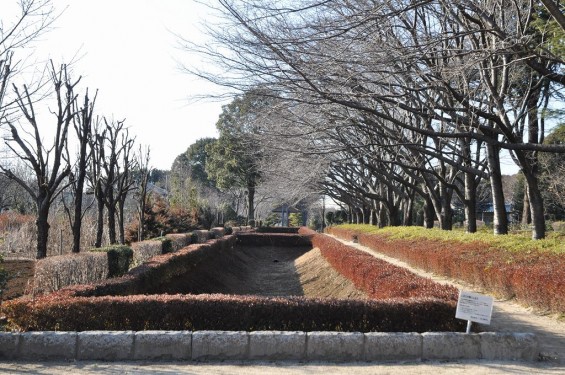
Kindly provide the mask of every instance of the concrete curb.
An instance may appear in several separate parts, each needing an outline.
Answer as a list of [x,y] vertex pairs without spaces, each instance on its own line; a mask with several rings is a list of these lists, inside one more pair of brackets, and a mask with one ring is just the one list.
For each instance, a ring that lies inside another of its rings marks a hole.
[[230,331],[87,331],[83,332],[50,332],[0,333],[0,359],[53,360],[182,360],[205,361],[238,360],[279,360],[339,362],[370,361],[482,359],[508,361],[535,361],[539,355],[539,345],[536,336],[530,333],[490,333],[470,334],[446,332],[417,333],[301,332],[262,331],[255,332]]

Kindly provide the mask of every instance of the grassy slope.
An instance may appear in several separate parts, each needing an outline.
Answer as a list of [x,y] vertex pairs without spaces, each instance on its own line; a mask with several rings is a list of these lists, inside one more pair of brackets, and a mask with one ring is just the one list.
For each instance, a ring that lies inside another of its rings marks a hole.
[[467,233],[459,229],[448,231],[437,229],[426,229],[422,227],[391,227],[379,228],[369,225],[345,224],[337,226],[339,228],[369,234],[373,233],[377,234],[385,235],[391,239],[413,239],[422,238],[438,240],[449,242],[457,241],[462,243],[479,242],[486,244],[490,247],[511,251],[525,252],[529,253],[534,251],[549,252],[559,254],[565,254],[565,235],[562,233],[548,232],[548,238],[541,240],[531,240],[529,232],[522,232],[514,234],[504,235],[494,235],[485,228],[473,234]]

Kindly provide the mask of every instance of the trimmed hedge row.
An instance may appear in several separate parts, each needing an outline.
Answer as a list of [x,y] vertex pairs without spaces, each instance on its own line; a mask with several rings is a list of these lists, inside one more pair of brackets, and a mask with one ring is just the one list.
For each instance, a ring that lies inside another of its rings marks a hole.
[[448,301],[456,302],[458,298],[458,290],[454,287],[440,284],[429,279],[421,277],[405,269],[376,258],[369,254],[346,245],[326,235],[315,235],[312,240],[313,245],[319,248],[321,253],[338,272],[353,282],[357,288],[364,291],[372,298],[377,299],[400,298],[433,298]]
[[107,254],[108,264],[108,277],[118,277],[124,275],[128,271],[133,260],[133,250],[129,246],[123,245],[111,245],[106,247],[98,248],[94,248],[89,251],[94,252],[101,252]]
[[310,237],[298,234],[274,233],[249,233],[241,232],[237,234],[237,244],[244,246],[281,246],[283,247],[308,246],[312,245]]
[[204,260],[224,250],[231,248],[235,245],[235,236],[227,236],[222,239],[212,240],[205,244],[196,244],[190,245],[176,252],[155,256],[142,265],[132,269],[122,277],[104,280],[94,284],[82,285],[74,285],[60,290],[52,294],[62,297],[103,296],[113,295],[118,296],[159,293],[172,280],[179,278],[191,271]]
[[[149,329],[170,330],[249,330],[352,331],[411,332],[464,330],[465,322],[454,319],[455,301],[426,297],[364,301],[354,300],[314,299],[299,297],[282,298],[272,297],[215,295],[141,295],[158,291],[170,281],[181,278],[201,263],[232,249],[236,241],[236,236],[229,236],[219,240],[213,240],[205,244],[191,245],[177,252],[153,257],[151,261],[132,270],[123,277],[106,280],[97,284],[72,286],[47,295],[31,298],[24,297],[9,302],[3,307],[11,329],[24,330],[145,330]],[[322,247],[327,247],[327,254],[340,253],[344,250],[332,239],[301,228],[301,235],[281,235],[285,238],[297,237],[303,242],[313,237],[315,241],[331,240],[335,242],[317,242]],[[345,258],[340,258],[341,265],[358,264],[351,261],[359,254],[349,254],[345,249]],[[406,281],[404,277],[393,280],[401,282]],[[255,235],[263,239],[270,237],[262,235]],[[365,272],[365,278],[370,278],[371,274]],[[392,274],[398,270],[388,269]]]
[[135,267],[140,265],[155,256],[167,253],[172,252],[173,247],[172,242],[169,238],[164,237],[160,237],[154,239],[137,242],[130,244],[133,251],[133,262],[132,266]]
[[177,234],[169,234],[165,235],[165,239],[166,238],[170,241],[171,245],[171,252],[177,251],[191,244],[191,238],[192,234],[191,233],[187,233],[179,234],[181,233]]
[[44,330],[55,331],[115,330],[226,330],[241,331],[274,330],[303,331],[414,332],[464,330],[464,322],[454,319],[453,306],[442,301],[432,299],[373,301],[322,299],[312,299],[301,297],[282,298],[272,297],[213,295],[153,295],[149,296],[64,298],[52,295],[33,301],[10,303],[5,307],[11,328],[26,331]]
[[290,233],[295,234],[299,233],[300,228],[296,227],[260,227],[256,229],[257,234],[258,233]]
[[109,274],[109,259],[107,253],[87,252],[49,257],[39,260],[35,264],[35,270],[33,278],[32,294],[38,294],[51,292],[73,284],[83,284],[95,282],[107,278]]
[[388,255],[402,260],[416,267],[470,283],[505,298],[515,297],[518,301],[541,309],[565,313],[565,254],[558,254],[535,251],[510,251],[492,247],[488,244],[476,241],[471,243],[447,242],[422,238],[407,240],[391,239],[383,234],[365,234],[334,227],[327,232],[342,238],[351,239],[355,236],[361,244]]

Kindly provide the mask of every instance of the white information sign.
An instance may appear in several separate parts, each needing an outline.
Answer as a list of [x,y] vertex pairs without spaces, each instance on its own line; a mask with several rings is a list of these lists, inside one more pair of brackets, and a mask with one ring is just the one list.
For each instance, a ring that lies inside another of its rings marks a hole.
[[486,324],[490,324],[493,306],[493,297],[466,291],[460,291],[456,312],[456,318],[479,323]]

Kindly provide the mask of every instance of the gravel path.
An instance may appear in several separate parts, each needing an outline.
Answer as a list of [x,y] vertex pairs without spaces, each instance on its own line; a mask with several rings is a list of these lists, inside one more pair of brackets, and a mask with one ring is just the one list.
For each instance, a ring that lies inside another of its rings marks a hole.
[[130,363],[77,362],[73,363],[0,363],[0,374],[46,374],[53,375],[86,374],[155,374],[170,375],[174,374],[215,375],[219,374],[242,375],[262,375],[266,374],[289,375],[308,375],[313,374],[334,375],[356,375],[395,374],[410,375],[414,374],[431,375],[457,375],[461,374],[484,375],[530,374],[559,375],[565,373],[565,367],[550,366],[546,363],[540,362],[532,364],[522,363],[470,361],[457,362],[395,363],[381,363],[377,364],[359,363],[332,364],[322,363],[257,362],[251,363],[234,362],[212,363]]
[[[565,364],[565,322],[561,321],[555,316],[536,314],[533,309],[524,307],[511,300],[501,300],[495,298],[495,302],[490,326],[482,326],[483,330],[487,331],[508,332],[532,332],[538,335],[540,343],[540,348],[543,360],[556,364]],[[484,293],[484,291],[458,280],[451,279],[413,267],[404,262],[377,252],[369,248],[353,242],[344,240],[333,236],[332,237],[348,245],[356,248],[388,262],[407,269],[421,276],[430,278],[438,282],[455,286],[456,288],[480,293]]]

